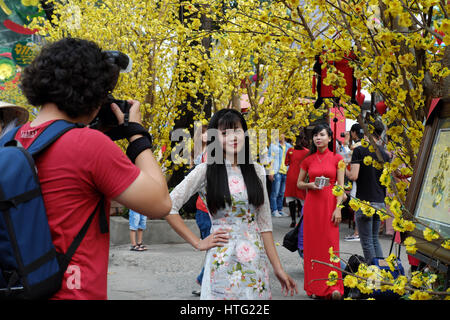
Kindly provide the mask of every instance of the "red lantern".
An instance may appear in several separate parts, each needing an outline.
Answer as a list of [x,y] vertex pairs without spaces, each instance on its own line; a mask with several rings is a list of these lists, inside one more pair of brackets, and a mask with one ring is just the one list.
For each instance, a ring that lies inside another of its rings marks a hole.
[[363,93],[359,92],[358,92],[356,96],[356,99],[359,105],[362,106],[364,102],[365,98],[365,95]]
[[358,79],[357,84],[357,89],[356,100],[360,106],[362,106],[364,102],[365,98],[365,96],[362,92],[361,94],[361,81],[362,80]]
[[[317,89],[318,97],[315,104],[315,108],[319,108],[322,103],[324,98],[335,98],[332,92],[335,88],[332,86],[328,86],[323,84],[323,79],[325,79],[327,75],[327,68],[322,68],[321,66],[323,62],[320,58],[320,56],[316,56],[316,62],[313,68],[317,75],[317,85],[315,85],[315,77],[313,80],[313,94]],[[342,72],[346,81],[345,93],[351,97],[354,102],[355,101],[356,85],[356,80],[353,74],[353,69],[349,66],[349,61],[355,59],[356,57],[352,51],[350,54],[345,56],[346,57],[339,61],[329,61],[328,64],[334,65],[338,71]]]
[[386,111],[387,107],[384,101],[379,101],[381,102],[376,103],[375,108],[376,106],[377,112],[381,115],[383,115]]
[[[436,37],[436,42],[439,46],[441,45],[443,41],[440,39]],[[443,36],[445,36],[445,33],[441,31],[438,31],[436,28],[434,31]]]

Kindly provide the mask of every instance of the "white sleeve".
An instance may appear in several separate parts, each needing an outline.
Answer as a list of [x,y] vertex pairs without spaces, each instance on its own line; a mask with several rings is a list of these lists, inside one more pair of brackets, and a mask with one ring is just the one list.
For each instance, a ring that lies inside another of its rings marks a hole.
[[273,231],[270,204],[266,184],[266,176],[264,167],[258,164],[255,164],[255,169],[257,174],[260,179],[262,185],[264,197],[264,202],[261,206],[257,208],[257,222],[261,233],[262,232]]
[[179,214],[179,211],[182,207],[189,199],[193,195],[198,192],[202,190],[206,185],[206,163],[203,163],[196,166],[170,193],[170,197],[172,201],[172,208],[169,214]]

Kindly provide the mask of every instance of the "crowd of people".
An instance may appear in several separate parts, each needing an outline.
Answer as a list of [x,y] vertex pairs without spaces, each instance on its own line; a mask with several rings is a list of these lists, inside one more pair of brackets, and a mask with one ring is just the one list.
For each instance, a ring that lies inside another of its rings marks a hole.
[[[265,166],[251,160],[246,121],[241,113],[233,109],[221,109],[200,127],[201,150],[195,156],[193,170],[169,193],[165,178],[151,150],[151,140],[140,130],[130,132],[123,128],[125,117],[121,109],[113,102],[110,111],[116,116],[123,135],[129,142],[126,155],[106,134],[88,127],[117,81],[119,69],[95,43],[85,40],[66,38],[47,45],[23,73],[20,87],[31,105],[41,106],[35,120],[25,123],[22,118],[13,125],[23,124],[14,138],[26,148],[53,122],[60,119],[84,125],[66,133],[36,160],[53,241],[58,251],[65,252],[83,223],[102,198],[111,199],[130,209],[130,231],[131,251],[144,251],[143,232],[146,228],[146,218],[164,218],[177,233],[196,250],[206,251],[206,257],[198,278],[201,299],[270,299],[269,268],[273,270],[285,295],[298,293],[297,283],[285,271],[278,255],[272,233],[272,219],[283,215],[283,205],[288,205],[292,228],[297,224],[296,217],[302,217],[299,232],[302,240],[301,255],[304,261],[304,289],[309,296],[324,299],[341,299],[344,293],[342,280],[331,286],[312,279],[326,279],[332,269],[328,266],[313,264],[314,260],[329,261],[329,248],[339,252],[339,224],[342,220],[341,206],[352,196],[368,201],[376,208],[384,207],[385,189],[379,183],[380,171],[364,163],[364,157],[376,154],[360,144],[363,133],[361,127],[355,125],[335,152],[333,133],[328,124],[319,124],[313,128],[309,142],[305,130],[297,136],[292,146],[283,133],[268,146],[269,165]],[[107,299],[106,290],[109,247],[109,236],[91,227],[71,261],[83,276],[81,289],[74,290],[66,285],[67,275],[53,299]],[[359,209],[355,214],[355,238],[359,236],[366,261],[383,256],[378,237],[380,222],[378,216],[366,217]],[[190,230],[179,213],[183,205],[197,192],[196,218],[200,231],[200,236]],[[143,129],[139,101],[130,99],[129,122]],[[374,137],[385,162],[391,159],[382,146],[382,123],[375,121]],[[353,180],[353,190],[347,195],[334,196],[331,191],[334,185],[344,186],[346,180]],[[215,148],[209,149],[208,128],[219,132]],[[207,161],[220,155],[225,161]],[[105,201],[107,213],[110,202]]]

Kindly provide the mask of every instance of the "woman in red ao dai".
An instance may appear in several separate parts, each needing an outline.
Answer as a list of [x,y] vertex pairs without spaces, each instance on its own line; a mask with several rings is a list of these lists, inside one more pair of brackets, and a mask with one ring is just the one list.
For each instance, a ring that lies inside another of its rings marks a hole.
[[[332,193],[332,188],[336,184],[343,186],[344,180],[344,171],[339,169],[339,162],[343,159],[341,155],[332,153],[330,146],[333,142],[331,128],[326,124],[319,124],[312,130],[313,142],[311,146],[309,156],[302,162],[297,184],[298,188],[307,190],[303,212],[304,234],[304,289],[309,297],[341,299],[343,292],[343,285],[342,280],[338,280],[335,285],[331,286],[325,284],[329,274],[333,269],[327,266],[311,261],[315,260],[330,263],[330,246],[335,251],[339,251],[339,224],[341,220],[341,211],[337,204],[342,203],[344,196],[335,197]],[[329,179],[329,184],[321,188],[316,185],[315,180],[319,177],[325,177]],[[338,271],[338,279],[343,277]],[[305,181],[308,173],[309,182]],[[339,263],[334,264],[339,268]]]

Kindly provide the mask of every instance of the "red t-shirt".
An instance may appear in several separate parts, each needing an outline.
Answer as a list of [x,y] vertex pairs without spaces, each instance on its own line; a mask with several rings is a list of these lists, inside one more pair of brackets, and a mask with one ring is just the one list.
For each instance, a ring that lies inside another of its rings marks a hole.
[[[105,135],[99,131],[87,128],[75,128],[66,133],[43,152],[36,160],[36,165],[46,208],[53,241],[57,251],[65,253],[75,237],[104,194],[106,200],[105,207],[109,224],[109,217],[110,199],[117,197],[136,179],[140,171],[126,156],[119,147]],[[99,225],[99,215],[96,214],[83,240],[74,255],[64,276],[61,290],[54,295],[51,299],[107,299],[107,276],[109,253],[109,233],[101,235]],[[25,124],[16,135],[16,139],[26,148],[53,120],[31,128],[29,123]]]

